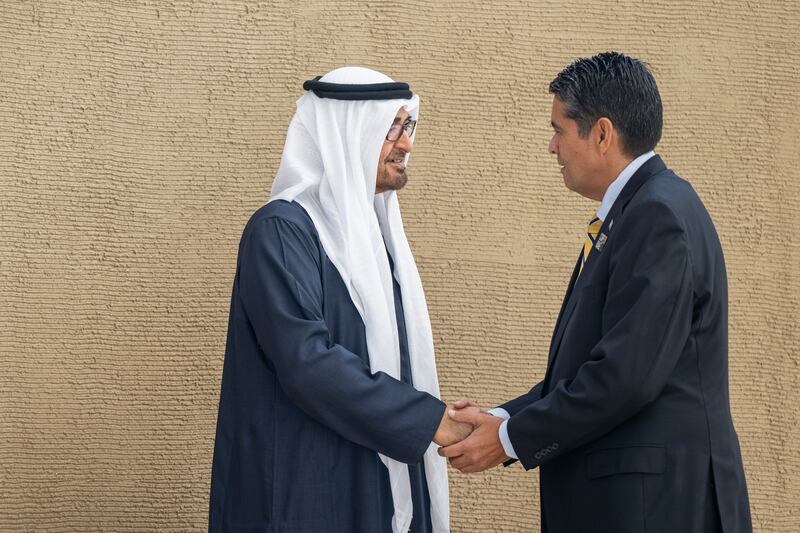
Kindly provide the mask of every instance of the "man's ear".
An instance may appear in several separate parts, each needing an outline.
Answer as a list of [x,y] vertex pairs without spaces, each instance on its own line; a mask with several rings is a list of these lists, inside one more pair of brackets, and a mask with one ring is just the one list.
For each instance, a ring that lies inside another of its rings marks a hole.
[[607,117],[600,117],[594,126],[597,131],[597,140],[601,153],[605,154],[611,146],[616,134],[613,124]]

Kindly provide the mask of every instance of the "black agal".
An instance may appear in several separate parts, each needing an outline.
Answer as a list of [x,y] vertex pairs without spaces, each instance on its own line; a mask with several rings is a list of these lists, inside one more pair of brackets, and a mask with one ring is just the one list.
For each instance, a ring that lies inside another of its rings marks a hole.
[[400,82],[368,84],[345,84],[331,83],[319,81],[322,76],[317,76],[312,80],[304,81],[303,89],[313,91],[318,97],[342,100],[376,100],[399,99],[409,99],[413,96],[409,84]]

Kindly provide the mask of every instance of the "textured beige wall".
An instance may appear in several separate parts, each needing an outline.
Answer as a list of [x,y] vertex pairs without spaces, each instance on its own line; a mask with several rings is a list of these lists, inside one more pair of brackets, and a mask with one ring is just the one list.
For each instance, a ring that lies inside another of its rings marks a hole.
[[[618,48],[651,63],[665,103],[665,130],[659,153],[699,190],[717,224],[728,261],[730,288],[730,373],[734,419],[741,439],[756,529],[765,532],[800,531],[800,383],[798,317],[800,313],[800,244],[793,209],[800,204],[797,137],[800,82],[800,8],[796,1],[527,2],[440,1],[92,2],[4,2],[0,13],[0,532],[203,531],[230,291],[239,236],[248,215],[266,200],[301,81],[346,63],[372,66],[411,83],[422,99],[422,116],[408,186],[401,196],[407,228],[429,297],[443,391],[447,398],[472,397],[487,406],[516,395],[543,375],[549,338],[585,224],[596,206],[567,191],[546,148],[550,135],[548,81],[573,58]],[[451,479],[454,532],[524,532],[538,529],[538,474],[515,467],[467,477],[454,472]]]

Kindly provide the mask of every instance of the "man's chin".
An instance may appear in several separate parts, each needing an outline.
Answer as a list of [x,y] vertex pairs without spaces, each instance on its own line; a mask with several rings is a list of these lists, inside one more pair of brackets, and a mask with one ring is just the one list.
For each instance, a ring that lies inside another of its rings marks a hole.
[[569,190],[574,192],[578,192],[575,188],[574,184],[570,177],[568,175],[564,174],[563,176],[563,180],[565,187]]
[[396,186],[394,190],[398,190],[404,188],[408,181],[408,176],[404,171],[395,181]]
[[379,183],[379,188],[384,192],[393,190],[396,191],[401,189],[407,184],[408,178],[407,174],[404,172],[401,174],[393,177],[389,179],[384,180],[380,185]]

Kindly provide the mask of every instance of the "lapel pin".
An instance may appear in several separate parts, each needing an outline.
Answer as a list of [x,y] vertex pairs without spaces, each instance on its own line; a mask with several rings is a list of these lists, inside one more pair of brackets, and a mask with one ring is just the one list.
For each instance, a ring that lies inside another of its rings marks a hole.
[[607,236],[605,233],[601,233],[598,237],[596,242],[595,247],[598,252],[602,252],[603,248],[604,247],[607,240]]
[[610,220],[608,228],[610,229],[608,230],[612,229],[614,222],[613,218],[612,220]]

